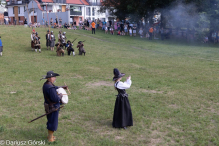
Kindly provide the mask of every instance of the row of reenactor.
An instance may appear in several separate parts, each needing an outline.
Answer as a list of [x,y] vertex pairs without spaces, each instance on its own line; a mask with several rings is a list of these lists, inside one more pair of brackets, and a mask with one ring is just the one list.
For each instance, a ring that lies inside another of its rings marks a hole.
[[[49,46],[51,51],[54,51],[54,46],[56,46],[57,57],[58,56],[64,56],[66,48],[67,48],[68,55],[69,55],[73,54],[71,55],[75,56],[74,48],[73,47],[73,43],[76,39],[72,42],[69,39],[66,43],[67,38],[66,36],[66,32],[59,31],[58,37],[58,41],[55,45],[56,38],[55,40],[55,36],[52,30],[51,33],[48,29],[46,36],[46,42],[47,50],[49,50]],[[31,44],[32,50],[36,49],[35,50],[36,53],[39,48],[39,52],[41,52],[40,39],[37,32],[34,31],[36,30],[33,30],[31,36]],[[83,41],[79,41],[77,47],[79,51],[79,55],[85,54],[83,55],[85,56],[86,51],[85,51]]]

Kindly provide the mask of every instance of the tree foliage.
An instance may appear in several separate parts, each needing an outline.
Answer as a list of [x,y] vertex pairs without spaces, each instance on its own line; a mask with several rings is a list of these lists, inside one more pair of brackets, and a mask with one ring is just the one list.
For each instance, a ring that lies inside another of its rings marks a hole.
[[152,19],[155,10],[159,10],[162,15],[162,25],[164,25],[172,20],[173,27],[196,28],[205,28],[207,27],[211,29],[215,29],[219,30],[219,0],[137,0],[139,1],[133,0],[105,0],[100,10],[102,12],[107,10],[113,15],[114,15],[121,20],[123,20],[126,18],[130,18],[134,21],[138,21],[143,17],[150,20]]

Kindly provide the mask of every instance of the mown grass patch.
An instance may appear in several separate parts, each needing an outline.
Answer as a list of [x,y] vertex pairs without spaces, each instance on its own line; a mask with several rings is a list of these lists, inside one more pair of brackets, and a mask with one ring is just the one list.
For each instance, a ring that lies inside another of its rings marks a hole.
[[[91,145],[197,145],[219,145],[218,133],[219,114],[218,83],[219,59],[218,46],[212,44],[188,43],[178,40],[164,40],[166,41],[155,40],[151,41],[127,36],[107,35],[103,32],[99,31],[93,36],[90,31],[76,30],[66,30],[68,39],[86,40],[84,43],[86,52],[86,56],[71,56],[57,57],[55,52],[46,50],[45,42],[46,28],[35,28],[41,38],[42,53],[36,53],[30,50],[30,28],[18,27],[10,27],[0,26],[0,33],[4,47],[3,57],[0,57],[0,81],[1,85],[0,92],[0,139],[7,140],[46,140],[47,135],[46,124],[46,118],[42,118],[30,124],[26,123],[36,117],[44,113],[42,87],[44,80],[40,81],[41,77],[51,70],[60,74],[55,84],[59,86],[66,83],[72,93],[69,97],[69,103],[60,111],[58,131],[54,133],[57,138],[57,142],[53,144],[46,142],[46,145]],[[115,99],[117,94],[113,86],[113,68],[116,68],[130,76],[131,74],[133,83],[130,89],[127,90],[133,114],[134,126],[130,127],[126,130],[112,128],[112,122]],[[53,29],[56,37],[58,33],[58,29]],[[74,43],[74,48],[77,55],[78,52]]]

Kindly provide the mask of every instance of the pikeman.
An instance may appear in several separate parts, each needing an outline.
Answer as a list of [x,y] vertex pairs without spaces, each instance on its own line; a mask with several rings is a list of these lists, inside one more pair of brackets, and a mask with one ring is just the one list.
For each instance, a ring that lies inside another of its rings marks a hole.
[[66,33],[67,32],[63,32],[61,39],[61,42],[64,47],[65,45],[65,50],[66,48],[66,39],[67,39],[65,35]]
[[31,45],[32,51],[33,51],[35,47],[34,42],[35,32],[34,28],[32,31],[31,38]]
[[54,51],[55,41],[55,34],[54,36],[53,31],[51,31],[50,43],[50,47],[51,51]]
[[67,48],[68,54],[70,57],[72,51],[72,55],[75,56],[75,53],[73,47],[72,48],[73,45],[69,39],[67,42]]
[[34,38],[35,50],[36,53],[38,48],[39,49],[39,53],[41,53],[40,39],[40,36],[39,38],[37,31],[36,34]]
[[41,79],[47,79],[47,80],[44,84],[42,88],[44,96],[44,105],[46,113],[53,112],[47,115],[47,121],[48,137],[47,137],[49,142],[53,142],[55,141],[55,137],[53,135],[54,131],[56,131],[58,127],[58,119],[59,113],[60,103],[62,103],[62,99],[63,95],[62,93],[58,94],[57,94],[56,90],[61,87],[62,88],[67,89],[68,89],[68,86],[60,86],[60,87],[56,86],[53,84],[56,80],[56,76],[60,76],[59,74],[55,73],[52,71],[48,71],[46,76],[45,76]]
[[63,44],[62,46],[62,44],[58,42],[58,44],[57,42],[55,46],[57,47],[56,53],[57,51],[57,56],[62,56],[60,55],[64,56]]
[[58,36],[58,41],[61,42],[62,35],[62,31],[60,29]]
[[50,48],[50,42],[51,44],[50,40],[51,34],[50,36],[50,32],[51,31],[47,30],[46,39],[46,41],[47,51],[49,46]]
[[84,53],[84,57],[86,52],[85,49],[83,47],[84,45],[82,41],[79,41],[77,47],[78,49],[79,47],[78,51],[79,49],[79,55],[83,55],[81,54]]

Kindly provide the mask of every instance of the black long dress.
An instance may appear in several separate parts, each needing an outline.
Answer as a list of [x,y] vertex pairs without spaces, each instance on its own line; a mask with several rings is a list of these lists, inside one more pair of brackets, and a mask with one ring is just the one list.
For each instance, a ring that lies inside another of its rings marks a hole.
[[119,89],[118,90],[117,85],[119,82],[116,83],[116,88],[118,92],[118,93],[115,104],[114,111],[113,121],[112,126],[115,128],[121,128],[129,126],[133,126],[133,122],[131,109],[130,104],[128,99],[128,95],[125,90],[126,89]]

